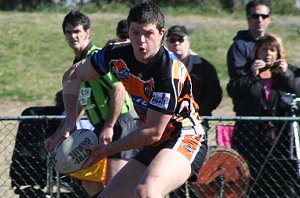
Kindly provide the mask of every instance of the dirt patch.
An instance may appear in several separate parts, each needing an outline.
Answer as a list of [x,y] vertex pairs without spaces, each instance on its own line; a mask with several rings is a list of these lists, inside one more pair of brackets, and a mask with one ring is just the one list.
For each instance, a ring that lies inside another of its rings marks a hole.
[[37,106],[52,105],[51,102],[47,103],[45,101],[44,105],[43,103],[36,104],[38,103],[31,103],[13,102],[1,102],[0,105],[0,116],[19,116],[22,112],[22,111],[28,107],[33,106]]
[[231,98],[227,97],[223,97],[221,102],[219,106],[218,106],[216,110],[214,110],[212,114],[214,115],[212,116],[235,116],[235,113],[233,111],[233,107],[232,103]]

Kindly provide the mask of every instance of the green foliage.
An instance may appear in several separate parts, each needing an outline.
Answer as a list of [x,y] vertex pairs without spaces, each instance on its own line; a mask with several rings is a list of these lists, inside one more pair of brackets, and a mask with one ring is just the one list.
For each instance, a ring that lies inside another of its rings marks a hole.
[[46,7],[52,4],[52,2],[48,0],[3,0],[1,1],[0,2],[0,10],[13,10],[26,11],[30,11],[35,10],[42,6],[45,7]]
[[[155,0],[154,2],[158,4],[159,6],[167,8],[168,10],[172,10],[172,7],[175,11],[182,8],[182,11],[190,10],[192,14],[193,13],[197,13],[196,11],[203,13],[216,14],[225,12],[232,13],[244,11],[244,0],[167,0]],[[52,0],[2,0],[0,3],[0,10],[6,10],[29,11],[61,11],[65,10],[64,4],[67,0],[60,0],[60,3],[54,4]],[[77,3],[76,8],[81,9],[87,10],[91,12],[101,11],[102,12],[117,12],[122,13],[125,7],[127,9],[136,4],[143,1],[141,0],[91,0],[91,3]],[[284,14],[295,15],[299,14],[300,10],[295,7],[295,0],[270,0],[274,13],[284,15]]]
[[271,0],[271,3],[274,14],[275,13],[283,15],[298,15],[300,14],[300,10],[295,7],[295,0]]

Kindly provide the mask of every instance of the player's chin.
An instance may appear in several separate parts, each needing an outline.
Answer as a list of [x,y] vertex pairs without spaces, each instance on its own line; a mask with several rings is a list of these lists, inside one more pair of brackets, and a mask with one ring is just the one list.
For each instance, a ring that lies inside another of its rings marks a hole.
[[137,58],[141,60],[143,60],[147,59],[148,56],[147,55],[145,52],[139,51],[138,55],[137,53],[138,57]]

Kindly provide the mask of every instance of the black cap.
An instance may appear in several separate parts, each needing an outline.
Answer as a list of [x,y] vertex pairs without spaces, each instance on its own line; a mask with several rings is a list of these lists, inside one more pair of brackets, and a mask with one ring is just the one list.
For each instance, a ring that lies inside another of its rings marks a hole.
[[120,35],[128,34],[128,24],[126,19],[119,21],[117,27],[116,32],[117,36],[122,36]]
[[187,30],[185,26],[177,25],[175,25],[171,27],[168,30],[167,37],[168,37],[173,34],[173,35],[177,35],[178,36],[183,37],[187,35],[189,35]]

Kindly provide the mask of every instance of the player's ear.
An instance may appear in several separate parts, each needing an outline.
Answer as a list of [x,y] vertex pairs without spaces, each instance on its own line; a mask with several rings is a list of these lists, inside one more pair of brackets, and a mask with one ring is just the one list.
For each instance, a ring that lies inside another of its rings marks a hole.
[[90,39],[91,31],[90,33],[90,29],[89,27],[86,31],[87,37],[87,39]]
[[164,28],[161,28],[160,32],[159,30],[160,39],[163,39],[164,36],[166,31],[165,30]]

